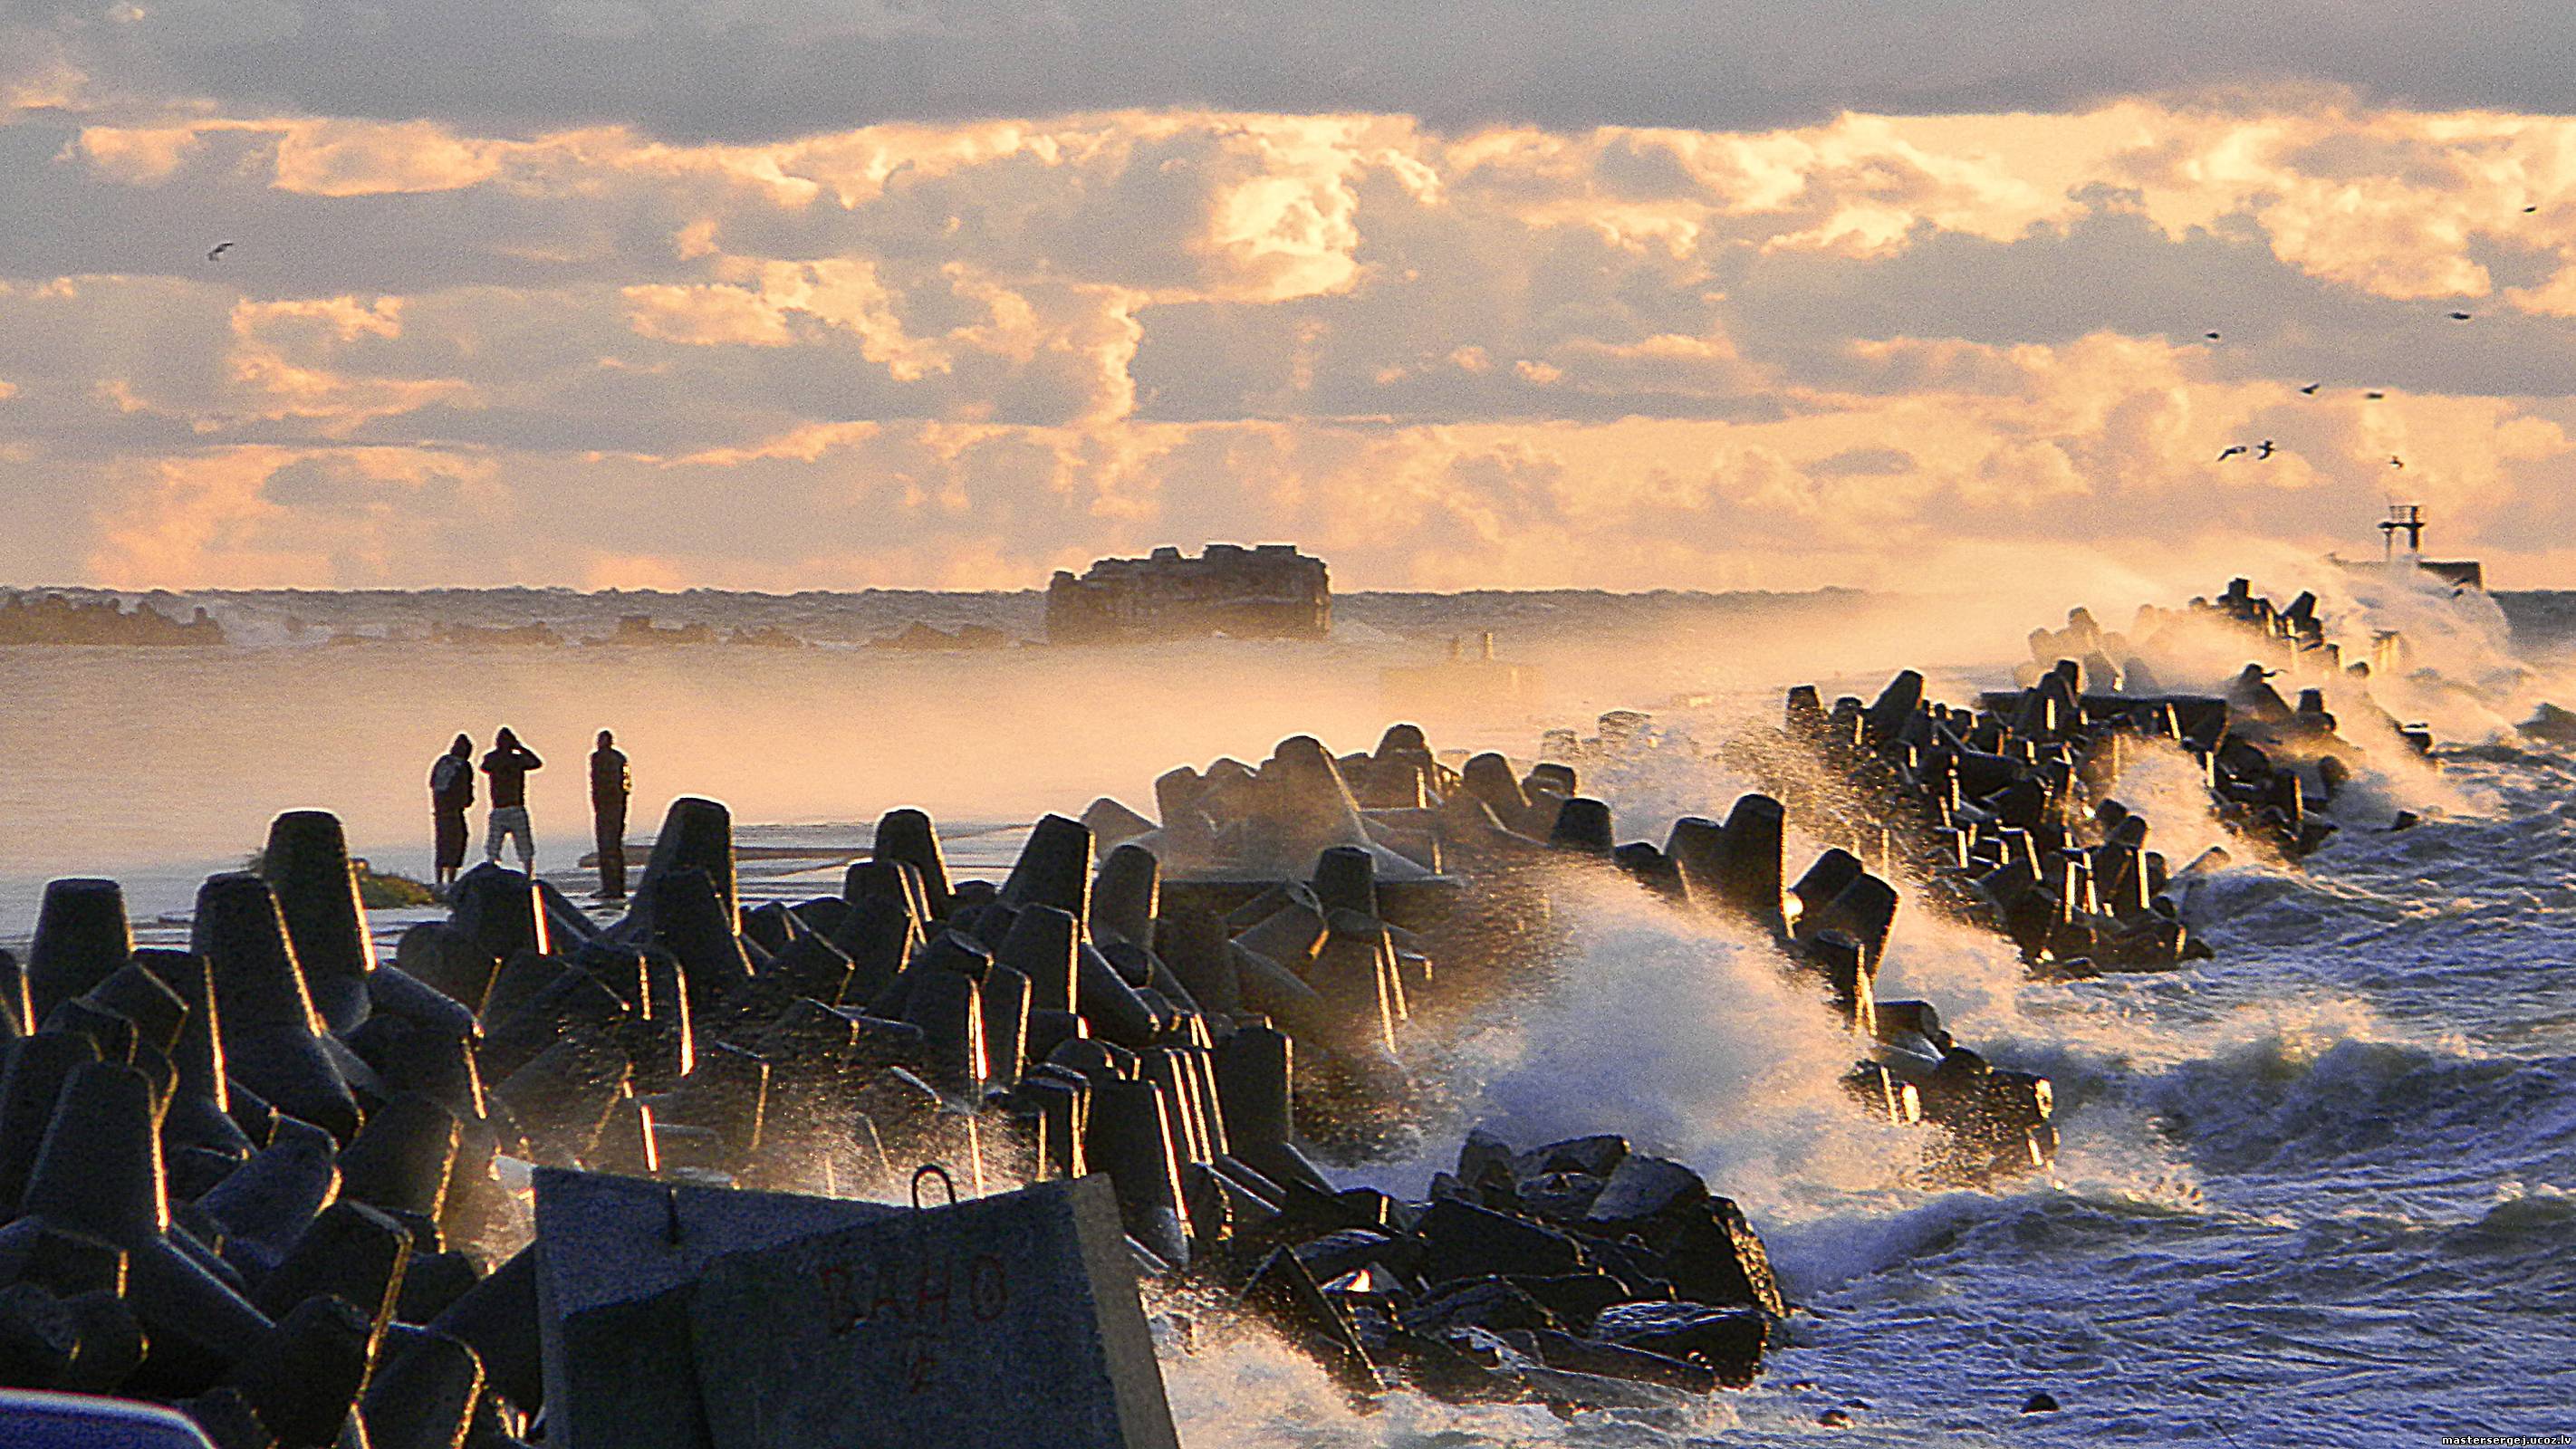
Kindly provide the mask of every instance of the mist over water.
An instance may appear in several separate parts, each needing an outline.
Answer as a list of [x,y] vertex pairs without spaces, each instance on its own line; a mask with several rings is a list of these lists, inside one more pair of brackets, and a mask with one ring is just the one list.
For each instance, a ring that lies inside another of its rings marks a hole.
[[[1557,892],[1561,974],[1512,1010],[1453,1025],[1423,1063],[1443,1112],[1414,1150],[1351,1175],[1417,1197],[1475,1122],[1522,1144],[1604,1130],[1689,1163],[1749,1208],[1801,1313],[1761,1383],[1683,1414],[1556,1416],[1533,1406],[1451,1408],[1409,1393],[1359,1414],[1314,1365],[1216,1304],[1174,1300],[1196,1343],[1164,1358],[1185,1444],[1347,1446],[2032,1443],[2385,1444],[2470,1432],[2563,1432],[2576,1370],[2576,976],[2576,761],[2508,732],[2562,681],[2561,660],[2518,651],[2500,613],[2284,564],[2256,585],[2277,595],[2309,579],[2341,633],[2403,627],[2415,654],[2372,692],[2399,721],[2430,720],[2447,740],[2506,742],[2428,765],[2337,701],[2368,763],[2335,807],[2344,832],[2301,867],[2267,860],[2220,825],[2186,756],[2146,751],[2119,787],[2177,868],[2213,844],[2236,860],[2188,892],[2219,957],[2171,974],[2035,982],[1995,935],[1941,918],[1908,883],[1878,994],[1923,997],[1989,1057],[2054,1079],[2064,1150],[2050,1175],[1981,1193],[1923,1187],[1913,1137],[1872,1126],[1845,1108],[1833,1081],[1859,1051],[1762,941],[1674,911],[1610,873],[1571,868]],[[1863,696],[1908,664],[1953,700],[2007,681],[2028,629],[2085,602],[2113,629],[2135,604],[2216,592],[2223,570],[2183,586],[2116,576],[1944,615],[1924,607],[1775,605],[1733,616],[1684,600],[1417,600],[1354,619],[1332,643],[910,654],[860,649],[495,649],[396,643],[210,651],[0,650],[0,940],[24,937],[44,877],[98,871],[145,882],[139,912],[183,906],[199,875],[254,849],[276,811],[308,803],[341,812],[359,851],[400,870],[427,868],[425,770],[450,734],[512,724],[550,763],[530,784],[545,860],[587,848],[581,759],[602,726],[635,758],[638,835],[673,794],[713,794],[748,825],[869,820],[897,803],[926,806],[948,823],[1025,820],[1109,793],[1150,811],[1150,780],[1175,763],[1257,757],[1291,732],[1360,750],[1394,717],[1421,718],[1437,747],[1534,750],[1540,730],[1627,706],[1656,712],[1647,748],[1584,768],[1628,839],[1660,839],[1678,815],[1720,813],[1753,782],[1709,755],[1803,680]],[[1527,707],[1383,695],[1378,670],[1439,657],[1444,636],[1488,627],[1547,683]],[[1790,873],[1838,838],[1792,815]],[[2241,644],[2209,646],[2201,687],[2242,666]],[[2065,1403],[2052,1417],[2017,1413],[2036,1388]],[[2389,833],[2400,807],[2426,823]]]
[[[633,835],[649,834],[668,799],[690,793],[725,800],[744,823],[868,822],[898,804],[926,808],[944,821],[1024,821],[1111,794],[1150,812],[1152,779],[1176,764],[1259,757],[1285,735],[1315,734],[1339,750],[1367,749],[1398,718],[1423,722],[1440,748],[1531,751],[1543,726],[1713,688],[1764,689],[1812,654],[1856,662],[1914,629],[1913,611],[1854,596],[1366,595],[1342,601],[1336,638],[1326,643],[1187,641],[1117,649],[1028,647],[915,653],[853,644],[911,618],[1033,632],[1025,595],[900,596],[899,605],[852,597],[854,625],[806,599],[690,594],[662,623],[795,627],[829,647],[517,647],[392,640],[322,644],[332,634],[423,633],[431,620],[550,622],[568,639],[603,636],[630,600],[513,590],[497,601],[488,595],[189,595],[171,608],[203,601],[245,646],[216,649],[0,647],[0,940],[31,930],[36,888],[49,876],[114,873],[165,910],[184,906],[202,873],[238,864],[285,808],[324,807],[342,816],[354,848],[379,866],[420,875],[429,869],[428,767],[459,730],[483,750],[504,723],[548,761],[528,782],[541,865],[568,864],[590,845],[584,761],[597,730],[611,728],[634,765]],[[1493,631],[1499,658],[1534,667],[1541,687],[1522,700],[1382,686],[1381,669],[1440,661],[1450,640]]]
[[1149,807],[1151,779],[1166,768],[1308,729],[1358,741],[1378,727],[1375,666],[1349,667],[1329,650],[1288,646],[1174,646],[1125,652],[1021,650],[960,654],[696,647],[557,650],[385,644],[337,648],[190,650],[0,650],[0,760],[1,858],[13,892],[0,900],[0,936],[30,926],[26,877],[235,862],[257,847],[278,810],[315,805],[341,814],[356,849],[380,866],[425,875],[429,864],[428,767],[458,730],[472,735],[479,753],[506,722],[548,762],[528,783],[542,864],[568,865],[589,840],[586,759],[598,729],[613,729],[635,772],[634,835],[649,835],[669,798],[693,793],[725,800],[745,823],[867,822],[894,805],[918,805],[947,820],[1026,820],[1112,792]]

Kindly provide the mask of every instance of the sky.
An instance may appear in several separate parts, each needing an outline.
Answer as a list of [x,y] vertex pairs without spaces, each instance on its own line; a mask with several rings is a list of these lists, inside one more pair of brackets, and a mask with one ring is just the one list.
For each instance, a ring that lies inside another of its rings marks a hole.
[[2389,502],[2425,504],[2433,554],[2482,557],[2498,587],[2576,586],[2576,5],[2330,0],[2148,6],[2099,0],[1465,0],[1226,5],[1080,0],[1022,6],[889,0],[0,0],[0,581],[140,587],[1039,587],[1052,569],[1172,543],[1292,541],[1326,557],[1339,587],[1816,588],[2225,556],[2244,540],[2372,556]]

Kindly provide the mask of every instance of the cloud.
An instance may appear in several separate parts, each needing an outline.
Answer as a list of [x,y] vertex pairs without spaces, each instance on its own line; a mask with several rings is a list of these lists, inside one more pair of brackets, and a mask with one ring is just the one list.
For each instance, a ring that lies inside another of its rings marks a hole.
[[452,548],[477,541],[493,529],[496,505],[507,505],[490,463],[415,450],[311,450],[253,446],[224,448],[185,457],[121,464],[110,471],[113,487],[86,570],[89,578],[137,586],[175,577],[210,585],[346,586],[401,581],[405,563],[424,546]]
[[[1844,115],[1785,129],[1439,127],[1409,115],[1127,110],[831,127],[779,138],[676,139],[629,120],[511,129],[442,116],[311,115],[139,92],[137,70],[92,68],[0,129],[0,275],[0,490],[17,490],[0,566],[129,582],[1025,584],[1101,553],[1213,538],[1293,538],[1324,551],[1348,584],[1863,584],[1946,551],[2098,545],[2148,554],[2193,537],[2365,542],[2399,453],[2446,546],[2555,560],[2576,382],[2576,123],[2552,116],[2372,109],[2342,91],[2125,97],[2078,114]],[[579,20],[594,44],[672,22],[593,8]],[[2221,447],[2267,438],[2276,457],[2218,462]],[[247,20],[296,34],[282,3]],[[212,229],[238,247],[206,262]]]
[[626,123],[671,140],[766,141],[873,121],[951,121],[1114,109],[1412,113],[1448,130],[1506,122],[1572,131],[1605,124],[1724,131],[1815,124],[1843,112],[1972,114],[2081,111],[2108,97],[2183,87],[2345,86],[2374,105],[2547,111],[2568,109],[2565,56],[2576,53],[2576,14],[2543,0],[2468,0],[2438,8],[2392,0],[2280,0],[2261,6],[2137,6],[2089,0],[1927,0],[1900,8],[1816,0],[1788,7],[1737,0],[1582,7],[1524,0],[1393,8],[1344,0],[1252,9],[1119,0],[1008,8],[950,0],[851,6],[804,0],[527,4],[490,0],[401,0],[355,8],[306,0],[161,0],[105,22],[93,0],[29,0],[10,37],[72,72],[155,93],[209,97],[224,109],[440,122],[492,135]]

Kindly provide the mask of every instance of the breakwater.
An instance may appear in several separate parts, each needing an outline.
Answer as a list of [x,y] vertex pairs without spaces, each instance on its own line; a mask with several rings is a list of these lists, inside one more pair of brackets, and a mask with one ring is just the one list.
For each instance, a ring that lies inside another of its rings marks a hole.
[[[1364,1393],[1397,1376],[1435,1393],[1619,1405],[1749,1379],[1785,1311],[1751,1224],[1688,1170],[1606,1137],[1529,1146],[1473,1137],[1426,1203],[1336,1186],[1312,1145],[1335,1134],[1328,1108],[1361,1096],[1402,1101],[1407,1027],[1422,1003],[1545,969],[1543,903],[1555,873],[1620,870],[1666,901],[1766,928],[1875,1063],[1873,1107],[2007,1159],[2045,1148],[2046,1086],[1940,1038],[1937,1015],[1870,998],[1899,891],[1849,850],[1788,875],[1779,796],[1749,795],[1641,848],[1562,763],[1518,771],[1497,755],[1444,767],[1417,732],[1397,730],[1362,757],[1292,738],[1265,760],[1165,776],[1152,820],[1108,803],[1044,822],[1003,882],[952,881],[932,822],[898,811],[835,897],[741,909],[726,812],[706,800],[675,803],[633,913],[600,923],[542,883],[493,868],[464,884],[449,922],[415,929],[390,964],[371,960],[334,822],[305,812],[280,819],[259,876],[208,881],[190,953],[132,953],[112,886],[68,882],[50,893],[12,1024],[23,1030],[0,1093],[25,1175],[11,1232],[43,1261],[108,1245],[124,1282],[20,1268],[22,1311],[49,1326],[66,1382],[186,1400],[205,1422],[295,1440],[329,1418],[279,1385],[346,1387],[381,1439],[395,1435],[410,1401],[370,1387],[474,1363],[481,1387],[442,1398],[485,1443],[511,1438],[544,1395],[514,1329],[539,1317],[518,1259],[483,1260],[525,1234],[495,1164],[536,1161],[692,1181],[886,1193],[924,1159],[950,1164],[976,1188],[1101,1171],[1148,1269],[1222,1282],[1317,1346]],[[1880,742],[1856,727],[1843,764],[1892,759],[1912,721],[1945,717],[1918,699]],[[316,1264],[363,1252],[405,1283],[325,1276]],[[45,1308],[82,1300],[67,1340]]]

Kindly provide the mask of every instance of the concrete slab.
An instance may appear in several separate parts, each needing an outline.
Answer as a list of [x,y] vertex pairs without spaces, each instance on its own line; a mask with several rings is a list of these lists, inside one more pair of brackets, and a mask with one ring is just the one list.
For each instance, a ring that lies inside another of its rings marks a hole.
[[951,1449],[1178,1449],[1113,1192],[1105,1177],[1095,1175],[862,1224],[718,1261],[702,1277],[690,1310],[713,1445],[718,1449],[914,1449],[925,1444]]
[[881,1204],[660,1182],[540,1167],[534,1175],[541,1347],[550,1433],[572,1449],[706,1449],[708,1439],[692,1355],[687,1295],[702,1271],[720,1257],[899,1214],[902,1210]]

